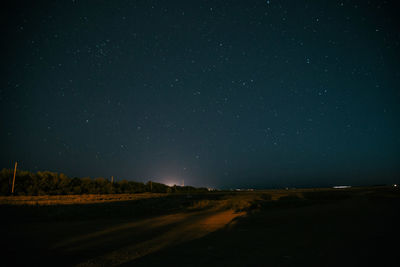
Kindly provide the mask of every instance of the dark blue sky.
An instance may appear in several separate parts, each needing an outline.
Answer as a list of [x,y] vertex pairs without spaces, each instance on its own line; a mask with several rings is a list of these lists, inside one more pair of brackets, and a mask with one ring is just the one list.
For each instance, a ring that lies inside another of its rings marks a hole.
[[0,98],[1,146],[0,167],[11,168],[16,160],[22,170],[48,170],[66,173],[70,176],[98,176],[141,181],[152,180],[167,183],[180,183],[183,178],[186,184],[197,186],[239,187],[314,186],[341,184],[365,185],[399,182],[400,162],[400,37],[397,1],[121,1],[12,1],[2,9],[1,78]]

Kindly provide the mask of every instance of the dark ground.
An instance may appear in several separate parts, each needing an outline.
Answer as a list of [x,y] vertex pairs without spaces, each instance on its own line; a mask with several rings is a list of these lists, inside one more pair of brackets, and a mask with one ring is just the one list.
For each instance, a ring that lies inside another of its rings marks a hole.
[[[180,195],[130,202],[89,205],[49,206],[0,206],[1,222],[1,257],[6,266],[38,265],[87,265],[91,263],[109,265],[136,266],[397,266],[399,252],[400,192],[396,188],[384,187],[344,190],[321,190],[301,192],[294,190],[277,200],[270,200],[276,192],[271,191],[253,192],[254,197],[251,207],[246,209],[248,215],[234,218],[232,223],[211,223],[215,228],[207,228],[208,219],[219,214],[228,214],[205,207],[195,211],[188,209],[194,202],[207,199],[214,200],[241,197],[241,193],[224,193],[188,196]],[[113,257],[127,257],[121,261],[89,261],[115,251],[119,252]],[[136,253],[132,246],[138,244],[140,250],[147,249],[144,254],[133,258],[130,254]],[[205,234],[195,235],[202,230]],[[166,243],[159,246],[159,242]]]

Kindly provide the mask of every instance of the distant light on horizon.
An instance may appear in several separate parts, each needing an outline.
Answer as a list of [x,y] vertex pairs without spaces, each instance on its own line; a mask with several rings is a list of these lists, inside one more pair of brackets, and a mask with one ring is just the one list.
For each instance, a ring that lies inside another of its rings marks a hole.
[[350,185],[340,185],[338,186],[333,186],[333,188],[338,189],[352,188],[351,187]]
[[170,177],[166,178],[162,178],[161,177],[160,182],[171,187],[176,185],[177,186],[181,186],[182,184],[182,179],[180,179],[173,177]]

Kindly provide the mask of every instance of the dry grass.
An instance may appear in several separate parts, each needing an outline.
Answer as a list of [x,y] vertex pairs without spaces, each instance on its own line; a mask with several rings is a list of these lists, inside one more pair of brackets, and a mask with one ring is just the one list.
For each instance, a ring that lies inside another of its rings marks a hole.
[[142,199],[159,197],[166,196],[166,194],[156,193],[144,193],[140,194],[107,194],[99,195],[95,194],[81,195],[69,195],[47,196],[49,195],[41,196],[0,196],[0,205],[57,205],[80,204],[89,204],[109,202],[124,201],[128,201]]
[[282,189],[266,190],[250,192],[237,192],[227,193],[220,199],[214,200],[204,199],[196,201],[189,209],[194,209],[194,210],[214,208],[215,209],[227,209],[239,211],[245,211],[252,207],[252,205],[260,202],[271,201],[271,202],[286,201],[311,200],[332,199],[338,200],[351,195],[356,195],[365,194],[364,189],[355,188],[349,189],[314,188],[309,188],[305,189]]
[[[203,199],[195,202],[191,208],[195,210],[209,208],[225,208],[237,210],[244,210],[257,200],[267,200],[276,201],[293,198],[302,199],[311,194],[315,194],[319,195],[327,193],[327,194],[345,192],[351,191],[353,194],[360,190],[355,188],[343,190],[339,189],[321,188],[315,188],[311,189],[291,189],[287,190],[283,189],[271,190],[266,190],[251,192],[226,192],[222,194],[226,195],[222,199],[214,200]],[[77,195],[66,195],[50,196],[46,195],[42,196],[0,196],[0,205],[56,205],[79,204],[89,204],[122,201],[127,201],[150,198],[167,196],[169,194],[163,193],[142,193],[138,194],[99,194]]]
[[235,192],[236,193],[228,193],[220,199],[211,199],[213,200],[205,199],[199,200],[194,202],[192,206],[189,209],[197,210],[202,209],[229,210],[240,211],[246,210],[254,203],[262,198],[262,194],[251,192],[250,193],[242,192],[239,193]]

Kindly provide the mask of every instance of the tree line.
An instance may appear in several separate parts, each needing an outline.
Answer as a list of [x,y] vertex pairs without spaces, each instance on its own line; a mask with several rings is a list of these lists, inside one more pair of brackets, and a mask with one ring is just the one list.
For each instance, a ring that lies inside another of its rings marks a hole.
[[[47,171],[40,171],[35,173],[27,171],[17,171],[15,180],[14,191],[14,195],[65,195],[72,194],[76,195],[83,194],[114,194],[151,192],[158,193],[181,193],[206,192],[207,188],[197,188],[189,186],[170,186],[160,183],[150,181],[146,183],[124,180],[113,182],[107,179],[100,177],[92,179],[88,177],[82,178],[75,177],[71,179],[62,173],[58,173]],[[10,195],[13,176],[13,170],[9,169],[3,169],[0,173],[0,195]]]

